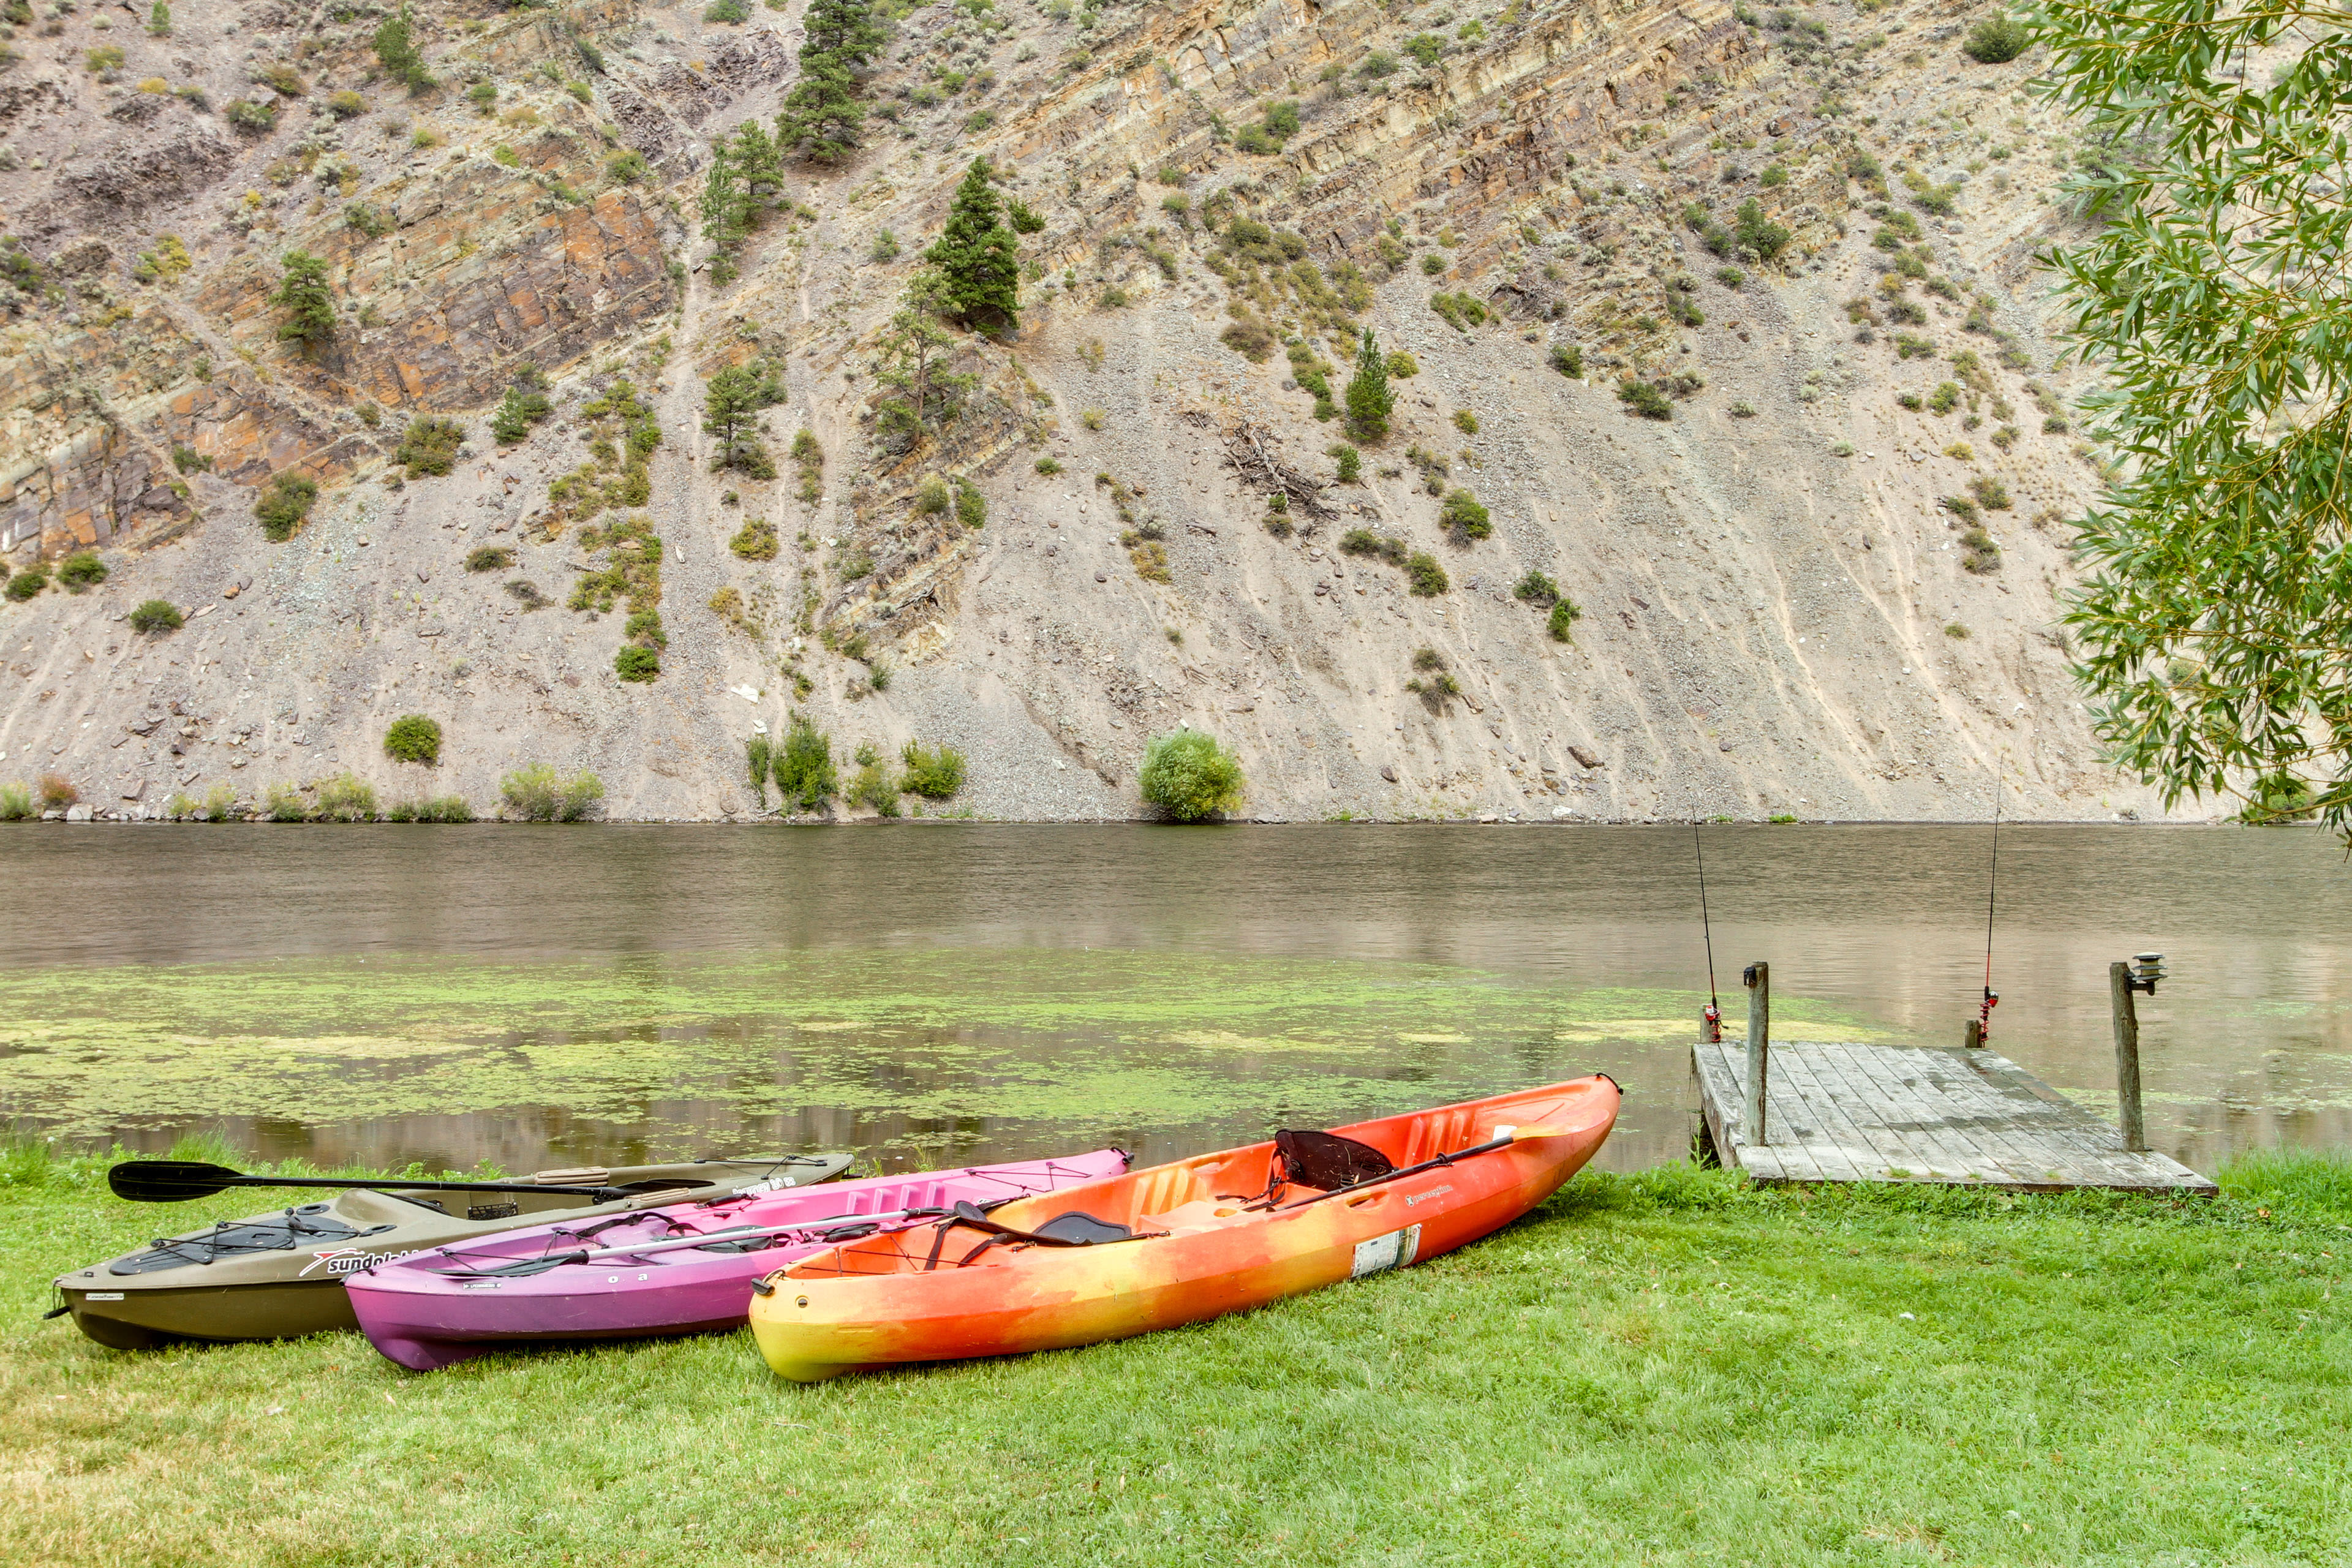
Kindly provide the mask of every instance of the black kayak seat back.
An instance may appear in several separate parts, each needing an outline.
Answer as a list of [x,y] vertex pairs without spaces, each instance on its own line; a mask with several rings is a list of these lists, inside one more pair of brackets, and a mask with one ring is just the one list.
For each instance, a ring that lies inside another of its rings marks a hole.
[[1059,1242],[1078,1245],[1093,1245],[1131,1239],[1134,1234],[1127,1226],[1105,1220],[1081,1211],[1069,1211],[1052,1217],[1036,1227],[1034,1234]]
[[975,1205],[964,1200],[954,1204],[949,1224],[965,1226],[1007,1240],[1041,1241],[1058,1246],[1088,1246],[1135,1238],[1130,1227],[1078,1211],[1066,1211],[1028,1230],[992,1220]]
[[1275,1140],[1279,1178],[1291,1184],[1324,1191],[1334,1191],[1392,1173],[1395,1167],[1384,1154],[1368,1144],[1323,1131],[1278,1131]]

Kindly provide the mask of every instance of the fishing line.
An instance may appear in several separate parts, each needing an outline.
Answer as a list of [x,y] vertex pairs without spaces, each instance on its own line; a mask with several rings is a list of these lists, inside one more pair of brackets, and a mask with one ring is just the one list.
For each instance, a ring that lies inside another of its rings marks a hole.
[[1990,1016],[2000,998],[1990,984],[1991,978],[1997,889],[1999,831],[2000,817],[2002,778],[1996,769],[1996,786],[1993,807],[1991,849],[1989,869],[1987,931],[1983,988],[1979,1014],[1979,1043],[1980,1047],[1990,1044]]
[[1694,799],[1691,818],[1694,834],[1694,848],[1697,865],[1698,883],[1710,993],[1710,1001],[1703,1017],[1709,1041],[1719,1040],[1721,1016],[1712,955],[1711,936],[1704,878],[1704,863],[1700,827]]

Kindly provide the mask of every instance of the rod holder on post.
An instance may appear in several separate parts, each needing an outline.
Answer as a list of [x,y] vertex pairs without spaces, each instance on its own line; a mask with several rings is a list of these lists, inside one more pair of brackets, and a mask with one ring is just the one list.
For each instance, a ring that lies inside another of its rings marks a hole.
[[1754,1147],[1768,1143],[1766,1115],[1767,1083],[1769,1068],[1769,963],[1759,961],[1746,967],[1742,980],[1748,992],[1748,1011],[1746,1100],[1743,1114],[1743,1131],[1746,1142]]
[[1984,1026],[1981,1020],[1972,1019],[1967,1022],[1964,1031],[1963,1050],[1973,1051],[1983,1048]]
[[2146,1152],[2138,1044],[2138,1026],[2134,993],[2143,991],[2152,995],[2158,981],[2165,977],[2161,953],[2139,953],[2132,963],[2114,962],[2109,968],[2118,1089],[2119,1127],[2126,1152]]

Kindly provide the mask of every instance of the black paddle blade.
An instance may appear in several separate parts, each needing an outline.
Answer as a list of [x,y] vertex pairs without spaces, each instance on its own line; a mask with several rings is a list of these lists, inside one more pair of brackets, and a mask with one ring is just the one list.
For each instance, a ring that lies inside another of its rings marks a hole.
[[142,1160],[114,1164],[108,1173],[109,1187],[117,1197],[132,1202],[163,1203],[187,1201],[210,1196],[240,1183],[240,1173],[215,1164],[192,1161]]

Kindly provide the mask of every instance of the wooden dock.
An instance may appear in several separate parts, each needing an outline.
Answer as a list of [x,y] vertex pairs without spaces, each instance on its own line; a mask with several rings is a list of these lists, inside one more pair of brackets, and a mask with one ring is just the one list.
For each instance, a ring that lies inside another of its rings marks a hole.
[[1696,1044],[1693,1057],[1705,1125],[1721,1162],[1763,1183],[1917,1182],[2045,1192],[2088,1186],[2205,1195],[2217,1192],[2214,1182],[2161,1153],[2127,1152],[2119,1132],[1996,1052],[1848,1043],[1772,1040],[1766,1070],[1765,1144],[1753,1147],[1742,1129],[1747,1069],[1744,1040]]

